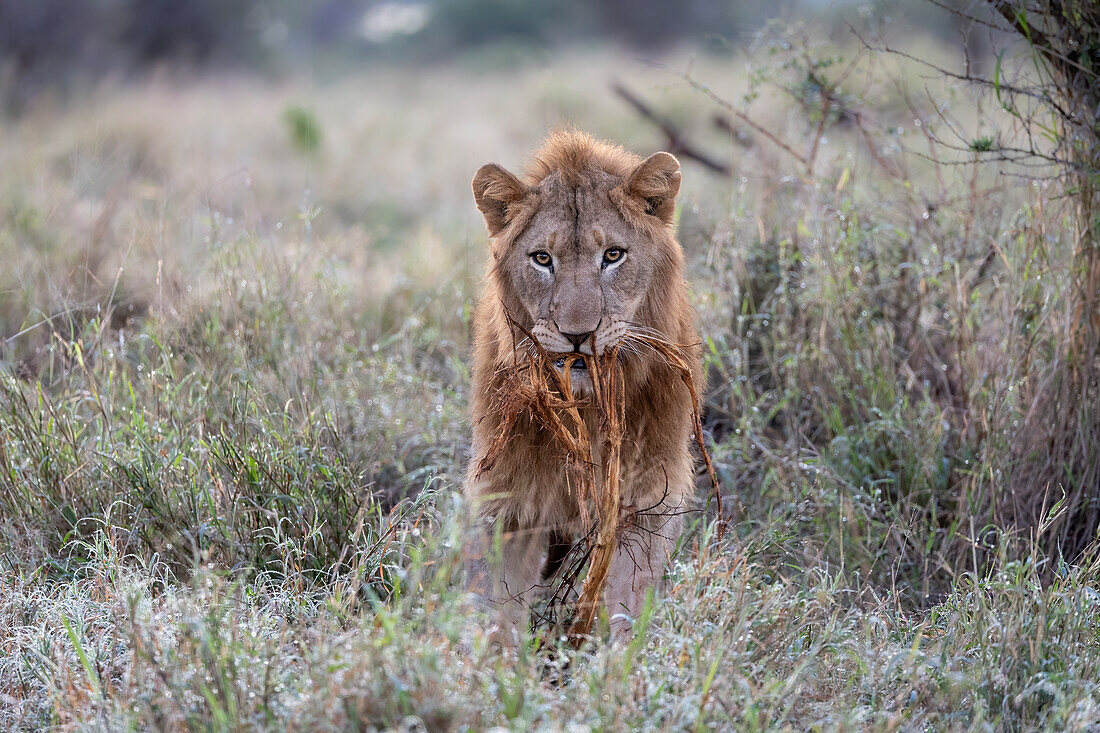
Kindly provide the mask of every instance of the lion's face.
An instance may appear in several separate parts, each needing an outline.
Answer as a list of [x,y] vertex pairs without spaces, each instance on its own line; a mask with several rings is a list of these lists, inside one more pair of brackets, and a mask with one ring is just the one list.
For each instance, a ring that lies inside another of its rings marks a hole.
[[[671,155],[659,153],[642,163],[627,181],[600,170],[586,177],[582,185],[572,185],[555,172],[529,188],[498,166],[485,166],[474,180],[475,193],[486,191],[477,201],[495,238],[513,222],[512,236],[495,251],[497,273],[518,301],[527,316],[531,334],[551,353],[603,354],[610,348],[623,343],[622,355],[629,356],[629,335],[648,328],[637,320],[638,311],[650,291],[659,259],[668,255],[652,235],[653,227],[638,226],[638,216],[666,223],[671,218],[674,198],[679,186],[679,165]],[[591,388],[584,358],[574,361],[571,382],[583,392]],[[511,222],[508,215],[522,209],[525,221]]]

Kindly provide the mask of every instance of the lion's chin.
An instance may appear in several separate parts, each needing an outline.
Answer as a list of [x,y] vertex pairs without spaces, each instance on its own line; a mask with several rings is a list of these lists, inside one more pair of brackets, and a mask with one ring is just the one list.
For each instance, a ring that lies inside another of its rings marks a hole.
[[575,369],[571,376],[570,385],[575,397],[589,397],[593,395],[592,382],[588,373],[582,371],[579,375]]

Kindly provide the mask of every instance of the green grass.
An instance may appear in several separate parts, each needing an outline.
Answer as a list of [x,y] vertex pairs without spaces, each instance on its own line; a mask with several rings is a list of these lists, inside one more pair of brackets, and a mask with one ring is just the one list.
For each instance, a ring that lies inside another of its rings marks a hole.
[[[1014,469],[1013,433],[1052,357],[1064,302],[1063,256],[1072,242],[1055,185],[1009,185],[995,168],[930,163],[927,144],[892,80],[915,72],[870,62],[845,91],[845,108],[861,107],[865,132],[830,116],[812,176],[762,138],[742,150],[707,128],[708,101],[664,73],[593,53],[512,73],[376,71],[320,89],[217,80],[113,89],[0,126],[0,562],[0,727],[7,729],[412,729],[634,729],[1086,729],[1100,718],[1100,567],[1087,555],[1071,563],[1042,553],[1044,532],[1068,518],[1053,493],[1040,528],[1001,526],[997,513]],[[686,162],[680,228],[708,358],[707,432],[735,525],[721,543],[703,502],[669,572],[666,597],[650,606],[632,641],[612,646],[601,636],[580,650],[527,641],[512,651],[494,645],[489,620],[460,590],[466,508],[458,492],[466,458],[469,319],[485,257],[484,235],[468,190],[471,173],[490,159],[516,169],[547,127],[565,118],[647,153],[661,143],[609,95],[593,69],[609,68],[683,123],[702,144],[733,154],[734,181],[717,180]],[[748,111],[802,151],[821,122],[786,102],[756,103]],[[692,72],[733,101],[749,90],[739,61],[700,58]],[[321,146],[308,156],[285,111],[305,109]],[[802,84],[799,67],[778,62],[760,78]],[[963,101],[954,110],[966,125],[977,116]]]

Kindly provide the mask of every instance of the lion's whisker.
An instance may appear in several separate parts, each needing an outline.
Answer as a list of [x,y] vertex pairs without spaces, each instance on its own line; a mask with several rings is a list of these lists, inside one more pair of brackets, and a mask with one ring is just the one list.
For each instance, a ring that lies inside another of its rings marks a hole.
[[677,344],[671,342],[665,338],[642,333],[633,333],[629,331],[623,340],[629,339],[634,343],[636,343],[647,347],[664,357],[666,362],[671,354],[677,356],[679,360],[686,361],[688,357],[683,347]]
[[660,355],[660,351],[657,347],[654,342],[648,341],[628,333],[623,339],[621,343],[630,345],[638,355],[642,355],[642,348],[646,349]]

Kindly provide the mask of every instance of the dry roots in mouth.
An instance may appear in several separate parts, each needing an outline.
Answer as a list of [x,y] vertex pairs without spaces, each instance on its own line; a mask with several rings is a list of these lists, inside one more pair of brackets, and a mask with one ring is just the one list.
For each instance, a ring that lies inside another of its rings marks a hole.
[[[589,537],[589,563],[570,633],[576,641],[590,634],[622,530],[620,459],[625,413],[625,396],[618,344],[601,355],[563,354],[548,353],[527,329],[511,318],[512,326],[529,340],[534,349],[500,372],[501,381],[493,403],[501,428],[478,466],[478,476],[491,469],[506,447],[520,419],[526,417],[551,432],[564,454],[567,481],[578,502],[578,510],[584,526],[591,526],[590,505],[597,508],[597,527]],[[656,337],[635,336],[656,352],[671,369],[677,370],[691,397],[694,435],[706,465],[717,502],[719,537],[724,530],[721,496],[714,468],[703,440],[698,393],[689,364],[680,348]],[[572,367],[578,359],[583,360],[591,379],[593,398],[582,400],[574,399],[571,382]],[[597,479],[594,440],[581,413],[581,407],[595,407],[602,458],[601,481]]]

